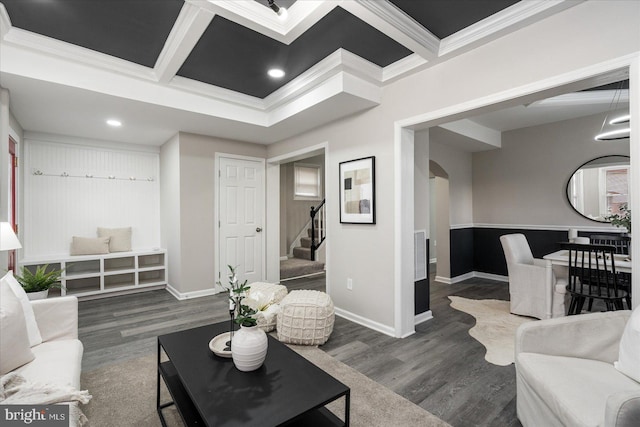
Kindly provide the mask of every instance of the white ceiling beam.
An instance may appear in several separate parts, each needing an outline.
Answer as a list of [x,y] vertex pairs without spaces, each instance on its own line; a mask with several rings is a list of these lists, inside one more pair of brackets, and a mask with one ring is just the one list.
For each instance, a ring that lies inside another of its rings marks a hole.
[[252,0],[184,0],[188,3],[200,7],[273,39],[288,45],[311,27],[337,6],[341,4],[343,0],[327,1],[311,0],[297,1],[287,12],[287,17],[282,19],[270,9]]
[[8,13],[6,10],[5,6],[1,3],[0,4],[0,37],[4,37],[11,28],[12,26]]
[[375,0],[345,0],[339,5],[344,9],[380,31],[397,42],[401,44],[427,61],[433,60],[437,57],[440,45],[440,40],[434,35],[390,2]]
[[211,12],[207,10],[189,3],[185,2],[173,27],[157,60],[154,68],[158,81],[165,83],[169,82],[176,74],[193,49],[212,20],[215,15]]
[[464,119],[458,121],[450,122],[445,124],[441,124],[440,127],[455,133],[491,146],[497,148],[501,148],[501,132],[496,130],[479,124],[468,119]]

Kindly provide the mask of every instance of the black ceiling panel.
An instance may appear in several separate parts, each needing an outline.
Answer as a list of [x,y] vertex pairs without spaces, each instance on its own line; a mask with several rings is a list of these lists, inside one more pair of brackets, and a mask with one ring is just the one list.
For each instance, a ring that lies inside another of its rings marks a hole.
[[[179,71],[178,75],[261,98],[265,97],[290,81],[339,48],[343,48],[380,66],[384,67],[411,54],[409,50],[340,7],[336,7],[289,46],[246,28],[219,16],[215,17]],[[279,80],[270,79],[265,72],[272,67],[282,68],[286,72],[286,76]]]
[[440,39],[447,37],[516,3],[519,0],[388,0],[402,10]]
[[13,26],[36,33],[81,46],[149,67],[153,67],[160,53],[184,2],[184,0],[7,0],[2,0],[11,20]]

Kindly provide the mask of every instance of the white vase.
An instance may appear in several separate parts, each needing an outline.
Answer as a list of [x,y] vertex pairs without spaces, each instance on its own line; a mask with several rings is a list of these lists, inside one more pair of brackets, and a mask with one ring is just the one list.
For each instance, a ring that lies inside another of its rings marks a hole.
[[28,299],[32,301],[35,300],[46,299],[48,296],[48,289],[47,289],[43,291],[33,292],[28,292],[27,295]]
[[231,351],[233,362],[238,370],[246,372],[255,370],[262,366],[266,356],[268,345],[268,340],[265,332],[257,326],[247,327],[241,326],[240,330],[236,331],[233,336],[231,346]]

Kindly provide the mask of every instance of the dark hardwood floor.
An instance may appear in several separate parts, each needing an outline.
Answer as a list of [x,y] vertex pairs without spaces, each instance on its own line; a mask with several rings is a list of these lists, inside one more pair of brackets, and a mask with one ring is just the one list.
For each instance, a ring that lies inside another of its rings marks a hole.
[[[508,284],[480,279],[471,279],[455,285],[447,285],[431,281],[431,307],[434,319],[417,326],[415,334],[405,339],[396,339],[338,317],[330,340],[320,348],[332,356],[415,403],[454,426],[521,426],[516,417],[515,402],[515,370],[513,365],[502,367],[484,361],[485,348],[467,333],[476,321],[473,317],[451,308],[448,294],[477,299],[508,299]],[[156,353],[156,336],[163,334],[220,321],[228,320],[226,296],[221,295],[178,301],[164,289],[136,294],[80,302],[79,335],[85,347],[83,370],[90,370],[136,357]],[[288,280],[284,284],[290,289],[308,289],[325,290],[325,277]]]

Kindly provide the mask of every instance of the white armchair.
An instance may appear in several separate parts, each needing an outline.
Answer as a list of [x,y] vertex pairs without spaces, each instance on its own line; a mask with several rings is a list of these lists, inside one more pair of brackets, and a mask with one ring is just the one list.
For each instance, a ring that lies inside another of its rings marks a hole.
[[510,304],[510,313],[544,319],[555,317],[565,316],[566,280],[557,281],[550,260],[534,259],[526,237],[522,234],[509,234],[500,237],[507,265],[509,280]]
[[640,384],[616,369],[613,362],[620,360],[620,342],[631,312],[626,310],[578,315],[525,323],[517,329],[515,343],[515,359],[517,394],[517,416],[524,427],[640,427]]

